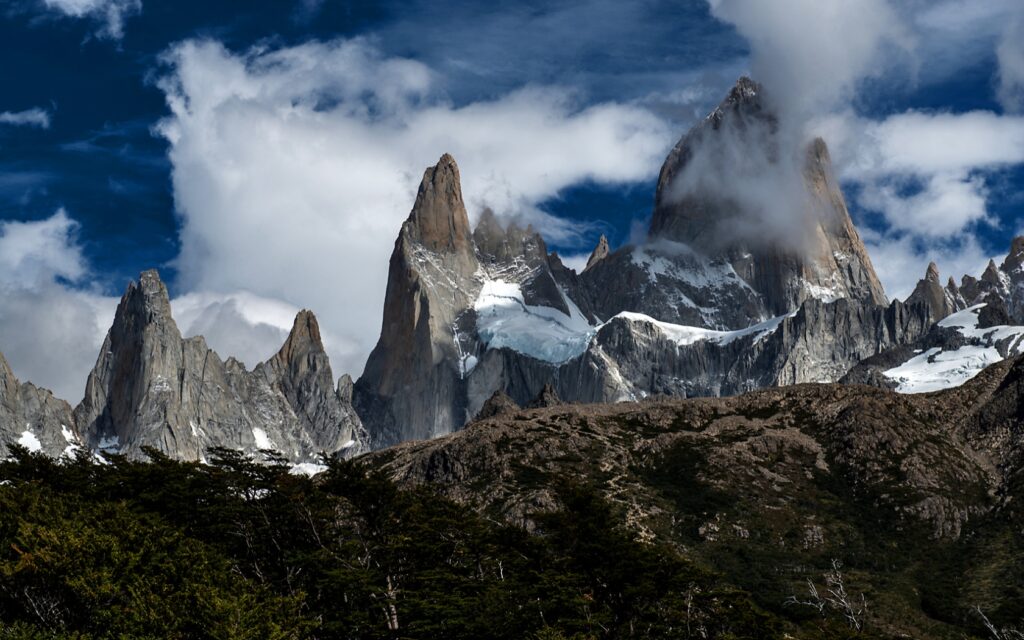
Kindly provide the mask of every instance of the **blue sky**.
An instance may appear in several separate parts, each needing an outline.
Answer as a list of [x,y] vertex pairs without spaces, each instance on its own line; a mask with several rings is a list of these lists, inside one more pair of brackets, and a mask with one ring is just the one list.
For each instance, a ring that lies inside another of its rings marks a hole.
[[956,278],[1004,252],[1024,213],[1024,125],[1020,119],[1024,58],[1020,2],[950,0],[848,3],[738,0],[517,2],[284,0],[247,2],[207,0],[10,0],[0,11],[0,184],[0,289],[0,347],[21,377],[33,379],[75,402],[121,290],[140,270],[157,266],[170,286],[183,331],[204,334],[223,355],[237,354],[251,365],[274,349],[296,308],[311,307],[321,316],[336,371],[357,373],[377,335],[388,254],[423,168],[448,151],[459,161],[472,217],[483,207],[534,223],[561,254],[579,260],[605,232],[615,246],[627,243],[650,213],[657,170],[669,147],[746,72],[775,87],[791,116],[828,139],[854,215],[890,295],[905,295],[931,258]]

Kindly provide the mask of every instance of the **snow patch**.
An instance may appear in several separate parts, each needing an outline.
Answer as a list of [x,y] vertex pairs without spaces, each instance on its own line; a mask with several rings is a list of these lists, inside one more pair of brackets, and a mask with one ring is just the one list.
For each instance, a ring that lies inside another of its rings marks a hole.
[[731,265],[726,262],[711,261],[696,252],[686,244],[660,240],[648,247],[636,247],[631,254],[631,261],[646,271],[650,282],[657,283],[659,276],[665,277],[684,282],[697,289],[730,287],[735,286],[750,287],[735,272]]
[[615,316],[635,322],[645,322],[655,325],[668,338],[673,341],[679,346],[688,346],[700,341],[706,341],[725,345],[745,336],[756,335],[755,343],[775,331],[784,319],[790,316],[780,316],[758,324],[743,329],[731,331],[720,331],[663,322],[642,314],[630,312],[623,312]]
[[1020,353],[1024,335],[1024,327],[1014,326],[1000,326],[979,328],[979,312],[986,304],[978,304],[946,317],[937,324],[941,327],[952,328],[967,338],[976,340],[982,344],[968,345],[952,350],[932,348],[915,356],[903,364],[883,372],[884,376],[898,382],[896,391],[900,393],[923,393],[960,386],[977,375],[988,366],[1004,359],[995,344],[1010,340],[1009,354],[1014,355]]
[[25,430],[18,439],[18,444],[31,452],[39,452],[43,449],[41,443],[34,433],[29,430]]
[[320,473],[327,471],[328,467],[325,465],[314,463],[298,463],[291,466],[289,470],[289,474],[294,475],[302,475],[312,477]]
[[253,427],[252,432],[257,448],[263,450],[271,450],[277,447],[262,428]]
[[[496,280],[485,282],[474,307],[477,313],[477,332],[488,348],[507,348],[545,362],[561,364],[584,353],[593,338],[606,323],[592,325],[563,290],[562,297],[570,311],[569,315],[549,307],[526,305],[519,284]],[[679,346],[687,346],[703,340],[723,345],[746,336],[755,335],[755,342],[775,331],[786,316],[781,316],[740,330],[720,331],[662,322],[641,313],[623,312],[614,317],[630,321],[651,323]],[[476,358],[471,356],[465,360],[464,371],[468,374],[476,364]]]
[[61,433],[67,444],[61,455],[61,458],[73,458],[81,448],[78,438],[75,435],[67,426],[62,424],[61,427]]

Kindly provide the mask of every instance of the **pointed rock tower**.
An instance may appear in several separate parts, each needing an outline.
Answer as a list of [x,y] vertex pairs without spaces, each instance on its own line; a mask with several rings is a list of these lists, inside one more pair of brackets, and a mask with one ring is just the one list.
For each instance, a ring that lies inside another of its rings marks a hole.
[[952,289],[948,286],[944,288],[941,283],[938,266],[932,261],[928,266],[925,278],[919,281],[914,291],[906,300],[906,305],[911,307],[919,305],[925,309],[929,325],[934,323],[962,308],[962,300],[955,288],[955,284],[951,280]]
[[[824,140],[816,139],[807,147],[802,174],[805,193],[789,193],[777,203],[762,202],[763,210],[747,211],[743,200],[732,196],[748,187],[737,182],[725,189],[708,187],[704,182],[684,179],[692,161],[728,157],[734,145],[765,161],[764,175],[786,175],[788,158],[781,142],[777,118],[767,103],[761,86],[744,76],[715,111],[683,137],[669,155],[661,171],[649,236],[681,243],[713,259],[725,260],[742,280],[759,294],[767,315],[777,316],[792,311],[808,297],[830,301],[841,298],[885,306],[888,301],[847,209],[842,193],[832,171],[830,156]],[[753,232],[744,233],[744,227],[760,228],[758,217],[790,221],[793,233],[804,237],[788,245],[783,238],[769,236],[761,243]],[[797,207],[794,211],[775,211],[775,207]],[[727,183],[731,176],[718,176]],[[728,162],[721,169],[729,171]]]
[[391,257],[380,338],[354,388],[355,405],[370,431],[374,446],[383,446],[406,440],[428,438],[450,432],[454,425],[461,426],[466,420],[464,384],[467,343],[459,335],[472,333],[474,319],[468,313],[481,287],[475,276],[479,266],[462,194],[458,165],[447,153],[432,167],[425,170],[412,211],[403,225]]
[[610,252],[608,240],[604,234],[602,234],[597,245],[594,249],[589,257],[584,270],[590,269],[594,265],[608,256]]

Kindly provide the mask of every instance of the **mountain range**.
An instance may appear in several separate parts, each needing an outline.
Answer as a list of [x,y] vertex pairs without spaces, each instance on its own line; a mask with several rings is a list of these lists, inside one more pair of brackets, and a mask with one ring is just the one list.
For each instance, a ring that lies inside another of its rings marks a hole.
[[[1015,238],[1002,265],[992,262],[982,275],[942,284],[934,263],[908,299],[888,301],[848,210],[823,139],[809,141],[794,161],[785,155],[785,134],[758,84],[742,77],[719,107],[682,137],[669,154],[659,176],[650,226],[643,241],[613,249],[603,236],[581,272],[568,268],[536,231],[481,210],[471,226],[456,160],[447,154],[425,172],[409,216],[402,225],[391,257],[380,336],[359,379],[333,377],[314,314],[302,310],[280,352],[251,371],[232,357],[224,360],[199,337],[183,338],[173,319],[166,288],[155,271],[147,271],[125,291],[80,403],[75,409],[46,390],[18,380],[0,355],[0,456],[11,443],[58,458],[84,450],[98,457],[116,454],[142,459],[148,448],[182,460],[201,460],[220,447],[252,454],[272,450],[299,468],[314,469],[322,454],[347,457],[409,441],[429,439],[458,431],[477,416],[496,415],[505,407],[555,403],[613,403],[657,397],[731,396],[763,388],[842,381],[912,393],[958,386],[990,365],[1021,352],[1024,339],[1024,238]],[[733,157],[737,148],[767,170],[793,176],[783,205],[767,200],[762,211],[745,191],[746,174]],[[757,226],[757,217],[782,215],[794,232],[774,235]]]

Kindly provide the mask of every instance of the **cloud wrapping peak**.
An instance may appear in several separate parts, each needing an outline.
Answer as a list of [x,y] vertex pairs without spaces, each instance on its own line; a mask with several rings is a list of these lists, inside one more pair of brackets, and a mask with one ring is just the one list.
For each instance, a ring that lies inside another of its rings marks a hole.
[[909,112],[874,121],[855,115],[851,108],[865,79],[875,77],[913,82],[954,73],[989,56],[997,46],[1000,69],[998,96],[1008,112],[1020,108],[1024,83],[1024,39],[1021,18],[1024,13],[1019,0],[994,0],[984,3],[956,0],[892,2],[888,0],[784,0],[768,3],[752,0],[708,0],[713,16],[730,23],[748,40],[751,50],[750,68],[780,113],[782,129],[791,128],[789,142],[802,144],[811,135],[821,135],[830,145],[838,174],[864,209],[880,214],[876,228],[862,227],[881,279],[890,295],[905,296],[923,270],[909,267],[936,258],[945,269],[984,265],[986,255],[973,236],[979,225],[999,224],[989,210],[989,177],[995,172],[1024,162],[1024,119],[992,112],[946,113]]
[[852,2],[837,0],[708,0],[713,16],[731,24],[749,41],[751,49],[751,70],[755,78],[766,86],[779,105],[783,116],[800,118],[821,113],[850,98],[858,83],[865,77],[878,74],[885,69],[886,54],[912,49],[913,38],[888,0],[859,0]]
[[187,291],[245,291],[315,310],[320,318],[336,370],[358,374],[378,333],[389,255],[400,226],[410,209],[423,171],[447,151],[460,163],[464,195],[472,217],[488,205],[500,215],[534,223],[551,241],[572,242],[579,228],[539,210],[537,204],[578,182],[627,183],[652,179],[673,137],[663,122],[641,107],[604,103],[581,109],[571,91],[549,87],[529,87],[486,101],[454,106],[441,90],[444,80],[420,62],[383,56],[365,40],[341,40],[235,53],[212,41],[188,41],[174,48],[164,58],[169,72],[161,82],[171,113],[157,129],[170,142],[175,202],[182,219],[179,287]]
[[142,8],[142,0],[41,0],[45,8],[59,13],[66,17],[82,19],[90,19],[100,23],[101,26],[96,36],[118,40],[123,37],[125,23],[128,18],[141,12]]
[[0,125],[23,126],[28,126],[49,129],[51,122],[51,117],[49,112],[38,107],[17,112],[12,112],[8,111],[0,112]]

